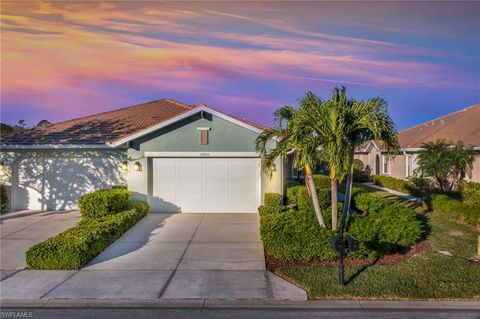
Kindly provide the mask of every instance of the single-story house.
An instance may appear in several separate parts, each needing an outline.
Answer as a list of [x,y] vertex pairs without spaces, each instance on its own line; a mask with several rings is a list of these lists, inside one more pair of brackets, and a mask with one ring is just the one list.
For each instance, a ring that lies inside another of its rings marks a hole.
[[[400,154],[392,158],[387,156],[378,142],[373,141],[357,148],[355,158],[360,159],[372,175],[388,175],[396,178],[407,179],[413,175],[414,171],[418,168],[417,159],[419,151],[421,151],[423,143],[432,142],[439,140],[443,140],[454,143],[461,142],[465,145],[480,150],[480,103],[466,108],[415,126],[399,132],[398,137],[400,148]],[[473,166],[473,170],[465,178],[469,180],[480,182],[480,157],[476,156]]]
[[[278,159],[272,176],[265,175],[261,170],[260,159],[255,150],[255,138],[266,128],[258,124],[217,111],[203,104],[189,105],[169,99],[155,101],[27,130],[3,137],[0,141],[0,151],[3,182],[9,185],[10,210],[28,209],[45,210],[76,209],[79,196],[92,190],[119,185],[126,185],[136,198],[147,199],[153,212],[256,212],[266,192],[283,193],[284,177],[284,159]],[[276,147],[276,141],[270,140],[271,148]]]

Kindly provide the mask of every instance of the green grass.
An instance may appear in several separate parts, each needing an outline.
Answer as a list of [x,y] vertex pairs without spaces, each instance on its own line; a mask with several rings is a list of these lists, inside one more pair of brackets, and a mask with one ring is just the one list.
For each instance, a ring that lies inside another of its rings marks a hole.
[[[347,285],[343,287],[338,285],[338,267],[329,267],[287,265],[276,268],[275,273],[304,288],[311,299],[340,298],[354,298],[371,299],[375,298],[398,299],[480,299],[480,264],[472,262],[468,259],[476,255],[478,232],[455,222],[447,217],[441,215],[428,213],[428,218],[431,231],[427,239],[433,248],[394,265],[350,266],[346,266],[346,275]],[[451,257],[439,254],[438,250],[446,250],[454,255]],[[391,196],[391,194],[380,192],[374,192],[379,196]],[[412,205],[408,201],[405,205]]]

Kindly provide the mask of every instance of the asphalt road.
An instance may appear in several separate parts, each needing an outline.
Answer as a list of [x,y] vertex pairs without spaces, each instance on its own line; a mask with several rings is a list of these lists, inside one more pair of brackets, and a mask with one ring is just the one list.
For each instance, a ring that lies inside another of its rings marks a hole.
[[1,318],[24,318],[43,319],[66,318],[73,319],[80,318],[84,319],[91,318],[113,319],[122,318],[132,319],[137,318],[147,319],[151,318],[160,319],[222,318],[235,319],[260,319],[309,318],[335,319],[339,318],[360,319],[388,319],[392,318],[399,319],[441,319],[445,318],[464,319],[480,319],[480,311],[476,309],[400,309],[360,308],[356,309],[352,308],[344,309],[333,308],[313,309],[264,308],[260,309],[250,309],[246,308],[238,309],[186,309],[144,308],[94,308],[87,307],[75,308],[53,307],[51,308],[2,308],[1,313]]

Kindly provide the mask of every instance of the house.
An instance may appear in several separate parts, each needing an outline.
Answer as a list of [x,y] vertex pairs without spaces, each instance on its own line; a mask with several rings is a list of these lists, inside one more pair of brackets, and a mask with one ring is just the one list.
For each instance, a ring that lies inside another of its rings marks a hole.
[[[252,122],[222,113],[203,104],[189,105],[169,99],[164,99],[27,130],[0,138],[0,152],[4,183],[9,184],[10,209],[60,210],[77,208],[78,198],[86,192],[116,185],[126,185],[136,198],[147,199],[153,212],[256,212],[265,192],[283,193],[283,167],[282,158],[277,161],[276,169],[271,177],[261,172],[260,158],[255,151],[255,138],[266,128]],[[276,142],[272,139],[270,147],[275,147]]]
[[[389,158],[382,149],[380,145],[374,141],[368,143],[356,149],[355,158],[359,159],[371,170],[371,174],[376,175],[388,175],[397,178],[405,179],[411,177],[418,166],[417,161],[418,154],[422,149],[423,143],[432,142],[442,139],[446,141],[455,143],[460,142],[475,149],[480,150],[480,103],[461,110],[415,126],[399,132],[398,137],[401,153],[393,158]],[[480,182],[480,157],[477,156],[473,165],[473,169],[465,178],[469,180]]]

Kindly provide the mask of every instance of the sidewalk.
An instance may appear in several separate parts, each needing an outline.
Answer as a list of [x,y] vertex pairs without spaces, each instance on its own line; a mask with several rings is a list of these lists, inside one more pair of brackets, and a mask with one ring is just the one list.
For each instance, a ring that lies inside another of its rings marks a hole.
[[363,183],[361,184],[371,188],[387,192],[397,196],[403,199],[416,202],[421,203],[421,198],[408,194],[397,191],[387,188],[382,187],[369,182],[370,183]]

